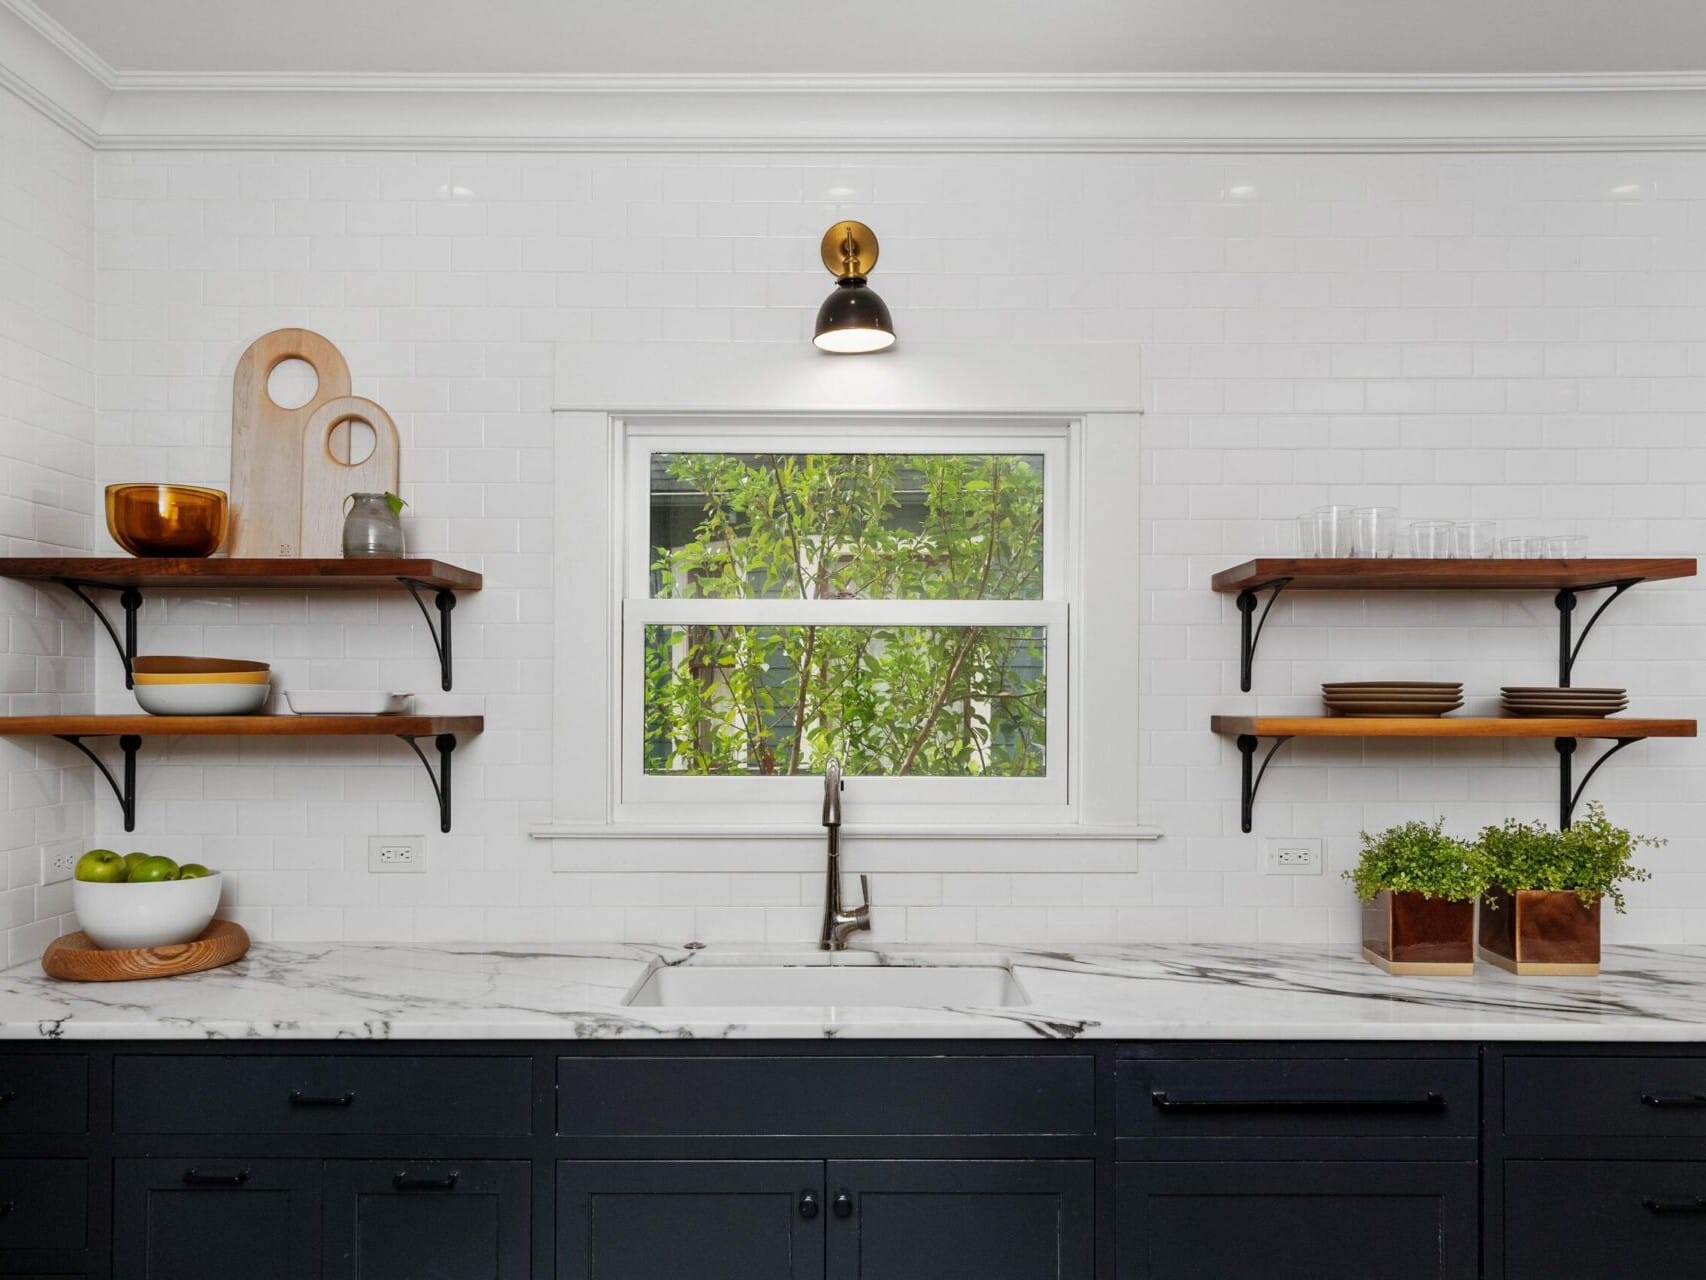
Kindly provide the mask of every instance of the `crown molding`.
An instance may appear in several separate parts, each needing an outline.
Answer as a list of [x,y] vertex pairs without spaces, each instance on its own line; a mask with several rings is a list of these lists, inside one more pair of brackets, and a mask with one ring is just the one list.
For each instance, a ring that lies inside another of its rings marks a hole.
[[[0,0],[0,83],[97,149],[659,152],[1346,152],[1706,150],[1706,73],[1586,73],[1565,75],[1177,74],[1006,75],[420,75],[122,71],[114,68],[30,0]],[[861,97],[856,137],[849,137],[848,96]]]

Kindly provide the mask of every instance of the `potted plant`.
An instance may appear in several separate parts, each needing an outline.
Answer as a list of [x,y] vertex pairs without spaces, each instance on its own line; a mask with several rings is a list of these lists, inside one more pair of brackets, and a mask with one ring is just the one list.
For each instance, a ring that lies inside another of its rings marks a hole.
[[1475,900],[1488,884],[1486,862],[1478,849],[1444,834],[1442,818],[1431,825],[1418,820],[1398,825],[1374,835],[1363,832],[1359,866],[1345,873],[1365,905],[1363,917],[1363,954],[1388,973],[1432,975],[1467,975],[1473,972]]
[[1626,909],[1620,882],[1648,880],[1650,874],[1632,863],[1636,848],[1663,846],[1664,840],[1636,835],[1611,823],[1598,802],[1589,805],[1583,818],[1561,832],[1515,819],[1483,829],[1477,842],[1489,866],[1492,885],[1482,899],[1480,915],[1480,955],[1517,974],[1554,975],[1593,975],[1599,973],[1602,899],[1609,898],[1620,914]]

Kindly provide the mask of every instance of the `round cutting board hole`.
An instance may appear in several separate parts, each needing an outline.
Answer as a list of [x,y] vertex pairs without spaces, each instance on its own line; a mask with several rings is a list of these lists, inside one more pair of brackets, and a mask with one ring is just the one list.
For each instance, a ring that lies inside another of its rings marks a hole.
[[373,454],[377,445],[377,435],[372,425],[364,420],[351,418],[335,423],[328,432],[326,446],[328,454],[334,461],[346,466],[357,466],[367,461]]
[[267,378],[267,395],[281,409],[296,409],[308,404],[314,397],[318,389],[318,377],[314,366],[301,359],[289,358],[274,366]]

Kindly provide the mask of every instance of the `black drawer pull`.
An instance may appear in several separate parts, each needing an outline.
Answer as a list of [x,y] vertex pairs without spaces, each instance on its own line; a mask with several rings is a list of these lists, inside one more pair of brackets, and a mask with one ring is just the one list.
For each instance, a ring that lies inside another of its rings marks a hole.
[[310,1095],[298,1090],[289,1094],[289,1102],[291,1106],[310,1108],[349,1108],[355,1099],[355,1094],[352,1090],[335,1095]]
[[15,1100],[17,1096],[15,1091],[11,1090],[0,1090],[0,1107],[9,1104]]
[[1151,1093],[1152,1105],[1161,1110],[1227,1111],[1432,1111],[1445,1108],[1445,1099],[1441,1094],[1431,1091],[1422,1096],[1407,1098],[1381,1097],[1267,1097],[1232,1094],[1204,1094],[1172,1097],[1167,1091],[1156,1090]]
[[397,1173],[393,1179],[393,1187],[400,1191],[416,1191],[433,1190],[448,1191],[454,1189],[459,1178],[459,1172],[453,1171],[441,1177],[432,1178],[413,1176],[403,1172]]
[[1706,1197],[1696,1197],[1690,1200],[1666,1200],[1655,1197],[1644,1197],[1641,1203],[1651,1212],[1665,1214],[1691,1214],[1706,1213]]
[[225,1173],[206,1172],[191,1168],[184,1172],[182,1180],[186,1186],[217,1186],[240,1187],[246,1184],[251,1175],[248,1169]]
[[1643,1093],[1640,1100],[1643,1104],[1653,1107],[1706,1107],[1706,1093],[1662,1095]]
[[9,1200],[0,1203],[0,1219],[4,1219],[12,1214],[16,1207],[15,1202]]
[[798,1208],[801,1218],[808,1220],[816,1219],[819,1212],[819,1204],[814,1192],[808,1189],[802,1193],[798,1204]]
[[850,1194],[843,1189],[837,1194],[832,1202],[832,1209],[836,1217],[840,1219],[847,1219],[851,1217],[854,1211],[854,1203]]

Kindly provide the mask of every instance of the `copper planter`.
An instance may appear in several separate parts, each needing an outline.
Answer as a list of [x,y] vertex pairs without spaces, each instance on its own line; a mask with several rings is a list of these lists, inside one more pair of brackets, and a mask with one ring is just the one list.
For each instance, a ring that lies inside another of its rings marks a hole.
[[1481,899],[1479,955],[1491,962],[1519,975],[1564,976],[1591,976],[1599,973],[1601,925],[1600,899],[1585,907],[1573,891],[1508,891],[1494,887]]
[[1388,973],[1433,976],[1464,976],[1473,973],[1475,907],[1472,901],[1449,901],[1413,892],[1382,891],[1363,908],[1363,955]]

